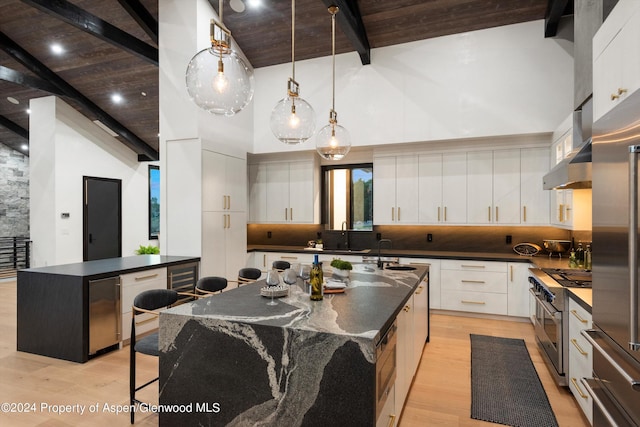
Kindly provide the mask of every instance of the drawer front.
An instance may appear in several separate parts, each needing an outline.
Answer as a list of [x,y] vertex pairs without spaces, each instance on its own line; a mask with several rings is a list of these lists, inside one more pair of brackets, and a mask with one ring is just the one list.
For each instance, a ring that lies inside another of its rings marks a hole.
[[484,292],[507,294],[507,274],[500,272],[482,271],[484,272],[448,270],[443,270],[441,273],[441,282],[443,285],[443,289],[461,291]]
[[132,285],[149,282],[155,280],[164,281],[166,288],[167,276],[167,271],[166,266],[162,268],[152,269],[148,270],[140,271],[133,273],[124,274],[120,275],[122,286]]
[[442,260],[441,265],[441,270],[450,270],[473,271],[479,272],[484,271],[502,272],[507,274],[507,263],[505,262],[482,261],[468,260]]
[[588,329],[592,328],[592,316],[589,312],[579,305],[572,299],[570,299],[569,304],[569,316],[570,327],[569,325],[570,330],[575,331],[579,336],[579,331],[584,329]]
[[167,289],[167,279],[166,268],[158,269],[148,270],[129,274],[121,275],[122,291],[122,313],[130,312],[134,300],[137,295],[144,291],[154,289]]
[[[153,330],[158,329],[159,325],[159,321],[157,317],[154,319],[154,316],[145,313],[137,316],[137,322],[139,323],[149,319],[153,319],[151,321],[144,323],[136,325],[136,336],[140,336],[140,335]],[[122,340],[127,341],[130,339],[131,333],[132,313],[130,311],[122,314]]]
[[450,310],[481,313],[507,315],[507,295],[503,294],[476,292],[470,292],[450,290],[443,289],[441,293],[441,309]]
[[[577,344],[581,347],[579,351],[574,344],[578,342],[576,338],[576,342],[569,342],[569,387],[580,407],[587,418],[592,422],[592,416],[593,404],[592,399],[580,381],[581,378],[588,378],[592,377],[592,349],[590,345]],[[581,354],[586,352],[587,355]]]

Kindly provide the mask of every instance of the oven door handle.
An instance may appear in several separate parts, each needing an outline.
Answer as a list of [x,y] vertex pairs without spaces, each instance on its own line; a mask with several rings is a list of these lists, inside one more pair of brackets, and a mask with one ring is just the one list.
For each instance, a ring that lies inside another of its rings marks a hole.
[[550,317],[560,321],[563,312],[556,310],[545,301],[540,298],[538,293],[533,295],[536,296],[536,301]]

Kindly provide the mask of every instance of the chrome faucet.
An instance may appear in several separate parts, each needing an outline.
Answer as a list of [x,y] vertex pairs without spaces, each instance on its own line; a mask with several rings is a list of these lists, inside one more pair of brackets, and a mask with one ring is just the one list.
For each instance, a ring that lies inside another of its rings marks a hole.
[[341,227],[341,233],[344,239],[344,241],[345,249],[349,249],[349,234],[347,221],[343,221]]
[[379,269],[383,269],[383,263],[381,259],[381,244],[384,242],[388,243],[390,248],[392,247],[392,243],[390,239],[381,239],[377,241],[378,258],[377,265]]

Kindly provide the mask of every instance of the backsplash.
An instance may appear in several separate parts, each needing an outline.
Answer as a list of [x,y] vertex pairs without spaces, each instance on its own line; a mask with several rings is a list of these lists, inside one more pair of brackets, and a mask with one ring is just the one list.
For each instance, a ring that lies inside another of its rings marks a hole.
[[[438,251],[457,251],[480,252],[511,253],[515,244],[525,242],[538,244],[542,247],[544,239],[570,240],[573,236],[578,241],[591,241],[591,232],[573,232],[553,227],[479,226],[374,226],[373,232],[349,231],[349,249],[366,249],[375,247],[378,233],[381,238],[390,239],[394,249]],[[345,239],[340,231],[326,230],[322,224],[299,225],[295,224],[248,224],[248,245],[259,245],[306,246],[308,241],[322,238],[326,249],[343,249]],[[506,243],[507,236],[511,236],[511,243]],[[430,233],[433,241],[427,241]],[[267,237],[270,231],[271,237]]]

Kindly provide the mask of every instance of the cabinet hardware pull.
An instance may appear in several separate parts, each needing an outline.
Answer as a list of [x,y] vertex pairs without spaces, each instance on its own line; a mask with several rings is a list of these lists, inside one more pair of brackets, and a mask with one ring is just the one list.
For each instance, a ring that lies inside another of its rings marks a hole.
[[577,382],[576,378],[572,377],[571,380],[574,386],[577,390],[580,397],[584,399],[588,399],[588,395],[584,394],[583,392],[577,383]]
[[290,208],[290,220],[293,221],[293,208]]
[[438,207],[437,210],[437,221],[440,222],[440,207]]
[[491,208],[489,205],[488,210],[488,220],[490,223],[491,219]]
[[401,213],[400,215],[401,210],[400,212],[400,207],[398,207],[397,210],[398,216],[397,214],[398,218],[398,221],[402,220],[400,219]]
[[408,312],[410,311],[410,306],[406,305],[403,309],[403,311]]
[[466,304],[472,304],[481,305],[485,305],[486,303],[482,301],[475,301],[465,300],[461,300],[461,303]]
[[298,258],[299,257],[291,256],[281,256],[280,258],[284,260],[285,259],[290,259],[297,260]]
[[564,222],[564,214],[563,216],[564,210],[564,206],[563,204],[559,204],[559,208],[558,217],[559,222]]
[[581,317],[575,309],[569,311],[581,322],[585,324],[589,323],[587,322],[589,321]]
[[512,264],[510,267],[509,265],[510,269],[510,281],[513,282],[514,276],[514,268]]
[[285,212],[285,221],[289,220],[288,219],[288,208],[284,208]]
[[464,268],[480,268],[484,269],[486,267],[483,265],[466,265],[462,264],[461,267]]
[[229,194],[227,197],[228,202],[227,203],[227,209],[230,210],[231,208],[231,197]]
[[573,338],[570,340],[573,345],[574,345],[581,355],[586,356],[588,356],[588,353],[583,350],[575,338]]
[[226,195],[223,195],[223,210],[226,210],[227,209],[226,200],[227,202]]
[[266,267],[266,254],[263,254],[263,267]]
[[395,208],[393,207],[392,206],[391,211],[392,221],[395,221]]
[[157,277],[159,275],[157,274],[158,273],[144,276],[135,277],[135,280],[138,281],[145,280]]
[[230,216],[228,213],[227,217],[228,223],[228,227],[226,228],[231,228]]
[[486,283],[485,281],[477,280],[468,280],[462,279],[461,282],[464,283],[475,283],[482,284]]
[[421,285],[419,285],[415,293],[415,295],[420,295],[423,290],[423,286]]
[[625,88],[618,88],[617,92],[619,96],[620,95],[621,95],[627,92],[627,89]]
[[523,222],[526,222],[527,221],[526,216],[526,206],[523,206]]
[[616,94],[611,94],[610,99],[611,97],[612,102],[613,101],[617,99],[621,97],[620,96]]
[[444,220],[446,223],[447,219],[447,208],[445,205],[444,210]]
[[389,415],[389,422],[387,427],[394,427],[395,425],[395,418],[396,416],[392,414],[393,415]]
[[499,217],[498,208],[496,205],[495,210],[495,221],[496,223],[499,222]]

